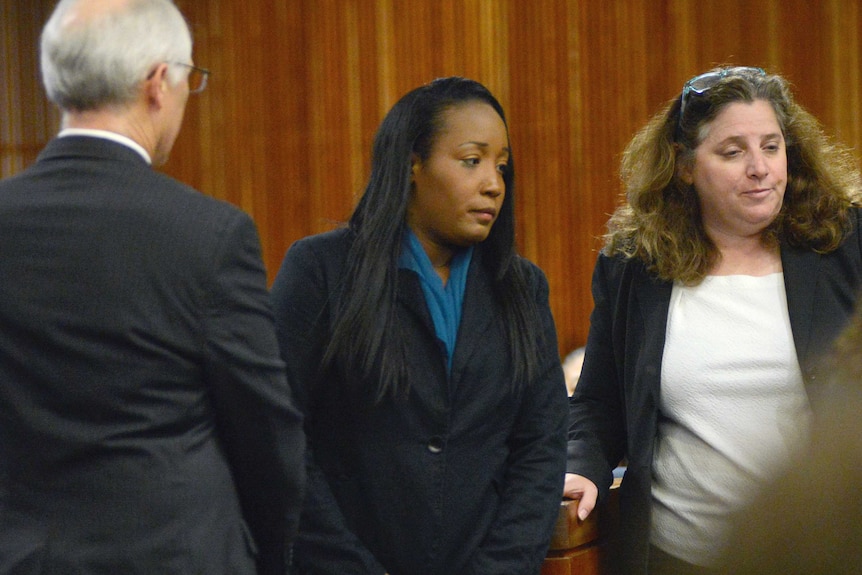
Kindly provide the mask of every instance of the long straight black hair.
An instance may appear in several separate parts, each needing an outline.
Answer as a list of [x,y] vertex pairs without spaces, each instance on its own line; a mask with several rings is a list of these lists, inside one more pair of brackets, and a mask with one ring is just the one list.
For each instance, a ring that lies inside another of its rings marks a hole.
[[[438,134],[445,128],[444,111],[463,104],[477,101],[490,104],[506,124],[503,108],[488,89],[476,81],[458,77],[437,79],[404,95],[385,116],[375,136],[369,182],[349,221],[354,238],[348,255],[343,290],[333,309],[333,332],[323,359],[323,369],[349,374],[358,382],[372,382],[377,400],[408,390],[406,350],[398,333],[395,315],[398,272],[397,264],[406,227],[406,215],[411,196],[411,168],[414,155],[422,160],[428,159]],[[491,278],[495,297],[501,308],[515,374],[515,386],[522,385],[534,377],[538,369],[539,318],[522,266],[516,265],[514,202],[514,163],[511,155],[504,175],[505,195],[499,216],[482,246],[482,262]]]

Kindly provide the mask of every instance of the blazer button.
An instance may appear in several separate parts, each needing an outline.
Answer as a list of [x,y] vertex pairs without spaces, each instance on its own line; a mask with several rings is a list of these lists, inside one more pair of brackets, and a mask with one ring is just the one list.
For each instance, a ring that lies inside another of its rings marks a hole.
[[438,436],[434,436],[429,439],[427,446],[428,451],[434,454],[438,454],[442,452],[444,447],[444,442],[442,437]]

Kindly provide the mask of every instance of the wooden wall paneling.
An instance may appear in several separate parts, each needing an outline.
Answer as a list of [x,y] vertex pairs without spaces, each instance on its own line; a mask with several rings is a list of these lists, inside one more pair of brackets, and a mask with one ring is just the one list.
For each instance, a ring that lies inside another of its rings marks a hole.
[[[290,195],[305,193],[310,195],[308,233],[319,231],[322,218],[344,219],[349,212],[352,179],[350,173],[351,163],[351,126],[357,126],[355,115],[350,112],[356,109],[349,104],[357,98],[350,92],[348,78],[354,75],[349,66],[354,55],[348,55],[348,40],[351,23],[355,31],[355,3],[320,2],[309,7],[307,23],[311,26],[306,46],[309,70],[307,85],[309,110],[306,158],[309,179],[306,190],[296,189]],[[352,20],[347,13],[352,10],[354,14]]]
[[[188,18],[193,38],[193,59],[196,64],[211,70],[207,88],[203,93],[191,96],[186,108],[184,123],[167,168],[183,171],[182,175],[177,174],[178,178],[207,194],[223,200],[229,199],[224,173],[226,150],[224,139],[227,129],[224,111],[225,89],[225,68],[215,56],[222,53],[223,39],[221,21],[222,14],[219,3],[210,4],[197,3],[193,13],[181,6]],[[189,147],[183,147],[187,141]]]
[[[235,183],[252,202],[254,218],[261,232],[264,260],[271,279],[280,265],[286,231],[298,226],[301,232],[308,233],[305,215],[313,198],[306,186],[309,178],[304,160],[308,155],[307,144],[299,138],[299,134],[311,132],[307,117],[307,104],[303,102],[304,93],[298,88],[308,82],[303,60],[295,56],[303,50],[308,23],[303,20],[305,4],[267,0],[258,2],[245,2],[249,7],[232,6],[231,45],[240,68],[233,70],[233,88],[227,91],[236,98],[233,106],[243,120],[243,131],[237,134],[241,139],[228,146],[229,151],[241,146],[247,153],[245,165],[236,166],[234,173],[243,175],[242,180]],[[294,193],[296,189],[303,189],[301,194]]]
[[38,51],[41,28],[54,4],[48,0],[34,0],[27,2],[3,0],[0,4],[0,177],[5,177],[18,172],[33,162],[47,140],[55,134],[59,125],[59,114],[56,109],[47,99],[42,85]]
[[[746,58],[741,40],[743,28],[756,28],[761,35],[765,30],[759,26],[750,26],[748,22],[744,22],[740,6],[741,0],[726,0],[722,2],[702,2],[697,4],[691,3],[692,17],[696,18],[699,35],[695,38],[686,38],[688,46],[697,46],[696,54],[701,65],[695,73],[717,65],[742,63]],[[721,33],[709,33],[717,30],[721,29]]]
[[[461,74],[485,83],[506,107],[518,170],[517,211],[519,249],[547,272],[562,354],[585,341],[591,307],[590,276],[608,215],[620,200],[619,163],[622,150],[633,134],[695,74],[722,62],[763,66],[789,77],[799,100],[841,141],[857,148],[862,145],[859,0],[713,0],[637,0],[601,2],[570,0],[222,0],[216,2],[177,1],[193,28],[196,62],[213,70],[209,89],[189,101],[184,126],[168,164],[161,169],[212,196],[231,202],[253,215],[260,231],[265,264],[272,280],[287,247],[298,238],[328,229],[348,216],[369,172],[372,139],[383,114],[407,91],[438,76]],[[0,175],[7,176],[27,166],[58,128],[58,114],[44,96],[38,74],[37,38],[55,0],[3,0],[0,34]]]
[[[270,238],[270,214],[267,197],[277,192],[283,183],[272,177],[275,172],[268,164],[268,152],[280,136],[280,127],[271,125],[269,112],[277,105],[273,100],[273,86],[270,63],[272,40],[278,32],[278,23],[275,18],[275,2],[268,0],[256,2],[241,2],[233,4],[231,24],[222,28],[231,35],[226,37],[225,60],[226,79],[234,89],[227,90],[229,117],[232,129],[227,132],[226,147],[231,168],[227,175],[229,199],[247,211],[254,217],[263,238]],[[264,260],[269,270],[273,266],[269,241],[264,240]]]
[[20,138],[18,134],[21,125],[21,121],[18,113],[19,88],[17,80],[14,76],[16,71],[11,63],[20,61],[17,53],[21,44],[19,40],[12,7],[4,5],[0,25],[2,36],[0,43],[0,81],[3,89],[0,95],[0,156],[0,175],[7,175],[20,171],[22,162],[19,147]]
[[781,5],[777,27],[780,31],[780,36],[775,39],[781,46],[780,59],[776,68],[794,84],[794,90],[798,101],[822,121],[825,125],[834,125],[826,86],[831,80],[831,65],[822,65],[828,60],[831,41],[827,38],[833,31],[824,29],[827,24],[824,3],[809,3],[799,0],[793,0]]
[[481,66],[478,75],[507,109],[511,106],[511,84],[512,72],[509,59],[510,54],[509,49],[511,44],[509,23],[511,19],[510,3],[497,0],[482,0],[479,5],[479,36],[485,40],[486,49],[482,52]]
[[823,6],[827,10],[829,50],[829,61],[833,62],[830,71],[831,76],[828,83],[828,99],[833,119],[832,124],[836,138],[845,144],[859,150],[862,145],[862,81],[860,70],[862,63],[862,44],[860,44],[860,26],[862,26],[862,13],[857,2],[848,2],[844,0],[831,0]]
[[653,65],[660,63],[664,65],[653,70],[665,72],[660,76],[654,76],[650,85],[653,89],[650,94],[655,96],[657,92],[661,93],[661,102],[672,96],[672,91],[666,89],[666,81],[675,80],[674,85],[683,83],[685,75],[691,76],[698,68],[697,57],[693,48],[688,39],[697,36],[696,24],[691,16],[691,0],[668,0],[661,10],[654,11],[665,17],[661,20],[653,22],[648,42],[651,48],[650,54]]
[[578,216],[583,213],[589,190],[585,166],[586,157],[580,131],[582,127],[582,72],[577,59],[582,20],[575,6],[552,0],[540,0],[529,3],[512,2],[510,27],[511,43],[509,49],[512,74],[512,95],[508,113],[512,134],[517,173],[516,189],[519,245],[523,254],[543,268],[549,281],[551,304],[558,330],[560,348],[565,351],[584,342],[586,333],[577,333],[582,324],[571,312],[582,290],[583,278],[578,274],[586,269],[572,245],[588,234]]
[[446,64],[445,57],[447,49],[451,50],[454,46],[443,46],[442,39],[441,15],[447,14],[444,7],[448,0],[441,0],[436,3],[410,1],[402,2],[395,0],[380,0],[389,5],[389,12],[392,18],[391,37],[389,41],[391,64],[390,69],[394,76],[395,100],[409,90],[439,75]]
[[207,194],[220,199],[229,200],[222,169],[226,127],[224,123],[224,102],[225,68],[213,55],[221,52],[219,48],[221,33],[219,5],[209,6],[184,0],[179,0],[178,5],[186,17],[193,36],[193,59],[196,64],[212,71],[207,88],[202,94],[191,95],[186,107],[183,126],[166,165],[159,167],[178,179]]
[[[350,178],[343,190],[339,208],[343,213],[346,220],[364,185],[369,168],[371,140],[370,136],[375,127],[363,121],[366,115],[362,106],[370,100],[369,111],[373,113],[376,109],[375,101],[377,94],[373,80],[376,76],[375,23],[373,5],[367,2],[362,5],[351,5],[347,13],[346,30],[346,67],[348,122],[349,134],[348,163]],[[374,99],[369,100],[364,94],[372,95]]]
[[605,232],[607,217],[619,202],[621,190],[619,175],[620,152],[639,122],[630,116],[638,107],[635,103],[642,93],[646,71],[645,60],[643,7],[641,2],[609,3],[582,3],[579,16],[580,44],[576,47],[581,55],[580,72],[583,94],[582,108],[583,128],[577,136],[584,151],[584,167],[581,173],[572,175],[582,187],[577,208],[583,215],[576,220],[570,250],[561,266],[567,266],[569,276],[577,279],[577,291],[557,306],[568,306],[572,325],[566,327],[568,337],[574,337],[569,349],[586,341],[589,311],[593,308],[590,287],[591,272],[601,245],[600,237]]
[[[483,83],[506,105],[508,94],[508,15],[508,3],[497,0],[461,0],[417,1],[379,0],[385,4],[392,19],[392,37],[389,41],[391,64],[389,68],[395,76],[396,97],[437,77],[453,75],[467,76]],[[387,111],[395,99],[386,106]]]
[[267,236],[269,242],[264,249],[267,266],[271,280],[277,272],[284,253],[292,240],[316,231],[312,217],[314,193],[311,187],[312,179],[309,162],[312,152],[311,108],[314,96],[309,84],[311,70],[308,55],[309,43],[317,31],[309,26],[309,3],[275,1],[270,4],[264,24],[266,71],[263,79],[267,92],[265,109],[259,112],[266,117],[264,130],[266,157],[265,164],[259,168],[269,172],[269,188],[264,190],[269,221]]
[[309,35],[304,3],[271,1],[248,2],[198,3],[187,0],[181,7],[191,23],[195,38],[195,60],[213,71],[209,88],[189,102],[185,124],[166,171],[206,193],[238,205],[254,217],[260,233],[265,264],[271,279],[277,271],[283,253],[290,241],[315,231],[309,224],[313,194],[309,169],[310,150],[309,97],[305,39]]
[[312,16],[317,36],[312,42],[310,88],[315,97],[311,102],[311,138],[314,142],[311,170],[313,195],[312,212],[316,218],[325,215],[343,220],[349,215],[355,188],[359,182],[359,174],[352,173],[351,166],[358,167],[362,156],[357,154],[358,161],[353,162],[352,157],[364,144],[359,133],[361,126],[358,94],[350,90],[351,83],[357,88],[361,85],[351,65],[356,63],[358,44],[351,46],[348,41],[352,37],[356,40],[358,31],[357,11],[355,2],[318,3]]
[[2,81],[3,92],[0,96],[0,152],[2,156],[0,163],[0,174],[5,175],[11,174],[20,170],[23,163],[20,132],[22,122],[20,116],[20,82],[16,77],[18,71],[14,65],[20,62],[19,52],[22,45],[27,45],[19,37],[16,15],[13,11],[14,5],[4,5],[2,15],[0,19],[0,29],[3,35],[0,44],[0,81]]
[[559,276],[555,283],[566,285],[565,289],[553,294],[551,300],[559,330],[558,343],[563,357],[575,348],[586,344],[588,324],[583,314],[592,309],[591,278],[604,217],[595,218],[597,195],[590,179],[589,163],[592,153],[583,137],[588,121],[586,115],[586,99],[589,89],[585,84],[584,63],[586,54],[581,50],[586,34],[585,26],[589,25],[586,3],[566,3],[566,52],[565,65],[568,72],[565,85],[567,92],[568,128],[563,157],[568,160],[562,190],[569,201],[567,221],[563,222],[565,233],[564,247],[557,257],[555,276]]
[[[771,72],[783,73],[778,67],[783,51],[782,42],[787,41],[786,32],[780,28],[780,21],[779,10],[788,8],[792,3],[800,0],[762,0],[754,3],[742,1],[737,5],[737,19],[743,23],[740,29],[740,45],[736,53],[728,54],[728,58],[735,57],[735,65],[760,66]],[[734,13],[727,13],[724,18],[734,18]]]

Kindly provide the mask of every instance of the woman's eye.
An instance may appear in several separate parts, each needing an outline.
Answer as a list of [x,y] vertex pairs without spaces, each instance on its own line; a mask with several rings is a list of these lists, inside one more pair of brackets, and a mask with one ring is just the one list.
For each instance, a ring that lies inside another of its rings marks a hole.
[[480,163],[480,159],[478,158],[467,158],[460,161],[466,165],[472,167],[476,166]]
[[502,174],[506,174],[508,170],[508,165],[506,164],[499,164],[497,167],[498,172]]

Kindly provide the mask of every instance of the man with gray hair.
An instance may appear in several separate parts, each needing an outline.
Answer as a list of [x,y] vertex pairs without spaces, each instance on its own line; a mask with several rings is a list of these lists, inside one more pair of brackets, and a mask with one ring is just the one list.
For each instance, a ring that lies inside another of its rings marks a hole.
[[30,168],[0,184],[0,574],[285,574],[305,484],[303,422],[292,401],[279,354],[256,227],[242,210],[205,196],[151,168],[166,161],[179,131],[188,94],[203,89],[208,72],[192,63],[190,31],[171,0],[61,0],[43,30],[41,51],[43,78],[49,96],[62,110],[62,130]]

